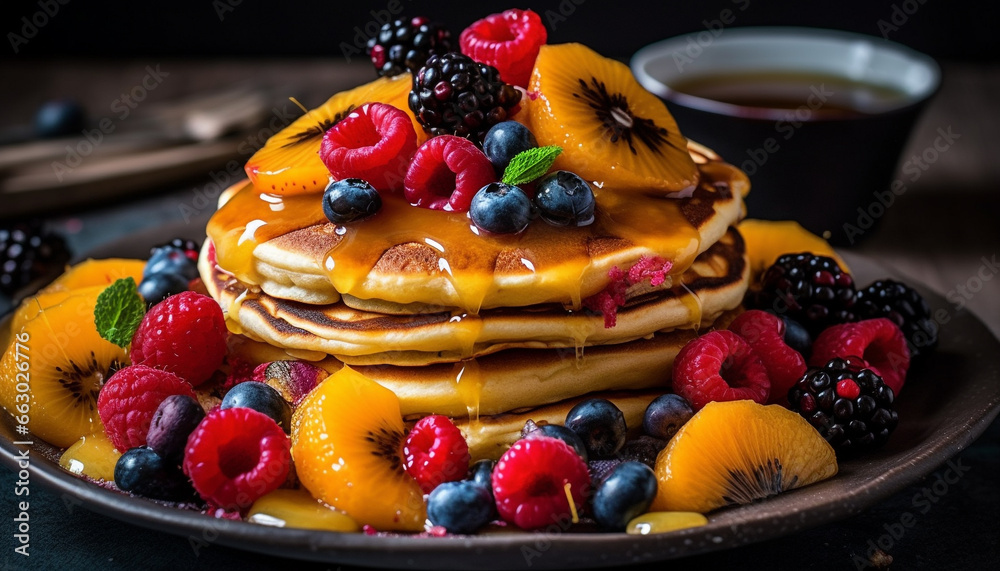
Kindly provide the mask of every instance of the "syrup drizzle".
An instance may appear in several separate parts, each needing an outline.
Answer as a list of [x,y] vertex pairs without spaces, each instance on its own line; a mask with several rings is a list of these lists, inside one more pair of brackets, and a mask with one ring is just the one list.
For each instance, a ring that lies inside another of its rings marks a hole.
[[[713,214],[716,200],[745,193],[746,177],[731,165],[713,161],[700,165],[702,177],[697,190],[690,199],[669,199],[596,187],[597,214],[593,224],[580,228],[559,228],[536,222],[518,236],[495,236],[478,233],[465,214],[413,207],[396,195],[384,196],[381,212],[362,223],[340,226],[329,223],[322,212],[320,194],[279,195],[260,192],[248,182],[209,221],[208,235],[215,243],[219,264],[245,284],[262,284],[253,253],[258,244],[307,228],[319,227],[331,244],[317,266],[324,269],[335,291],[364,299],[377,299],[400,304],[421,303],[451,309],[466,357],[472,354],[483,324],[477,315],[483,307],[520,306],[554,302],[565,304],[570,311],[582,308],[582,299],[596,293],[581,286],[597,271],[602,278],[615,263],[613,258],[600,267],[593,262],[604,251],[616,252],[631,245],[673,262],[672,275],[679,276],[691,265],[700,248],[699,226]],[[482,385],[478,362],[471,357],[454,364],[455,391],[468,410],[470,433],[480,430],[479,408]],[[702,315],[701,300],[689,290],[681,299],[689,311],[692,328],[699,327]],[[583,331],[573,337],[574,357],[578,366],[583,359],[587,336]],[[386,263],[384,275],[406,274],[406,287],[399,287],[403,279],[379,279],[380,263]],[[516,286],[502,288],[498,275]]]
[[[739,189],[722,188],[724,183],[742,184],[734,167],[720,163],[703,165],[701,186],[690,199],[670,199],[604,189],[595,190],[598,207],[594,224],[580,228],[562,228],[536,222],[518,236],[476,235],[466,214],[411,207],[400,195],[384,196],[382,211],[361,223],[338,227],[324,219],[319,194],[279,195],[264,193],[247,184],[219,209],[208,225],[208,236],[215,242],[220,265],[245,283],[260,284],[264,278],[257,273],[253,252],[259,244],[304,228],[317,227],[328,236],[329,249],[316,265],[326,271],[333,289],[363,299],[373,298],[403,304],[419,302],[459,308],[472,316],[485,307],[518,306],[557,302],[579,309],[580,300],[598,292],[582,289],[581,284],[602,282],[586,277],[605,273],[616,260],[602,258],[602,252],[615,252],[627,247],[637,247],[673,262],[672,274],[678,275],[687,269],[700,248],[698,226],[711,215],[715,201]],[[596,259],[602,259],[602,265],[591,263]]]
[[456,391],[466,407],[468,416],[470,429],[479,428],[479,415],[480,401],[483,382],[478,361],[474,358],[456,362],[454,366],[456,387]]

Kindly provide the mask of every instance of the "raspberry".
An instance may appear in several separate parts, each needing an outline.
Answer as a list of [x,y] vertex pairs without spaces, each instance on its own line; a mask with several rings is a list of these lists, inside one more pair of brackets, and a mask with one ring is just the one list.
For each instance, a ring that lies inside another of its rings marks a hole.
[[171,372],[140,365],[133,365],[119,370],[108,380],[102,388],[98,397],[98,412],[107,435],[117,450],[123,451],[146,444],[148,431],[154,416],[160,404],[168,397],[174,395],[184,395],[194,398],[194,393],[190,384]]
[[605,328],[613,328],[617,322],[617,310],[627,302],[627,291],[629,287],[643,282],[648,279],[651,285],[655,287],[663,284],[667,275],[672,268],[672,263],[664,260],[657,256],[650,257],[640,256],[639,260],[626,273],[616,266],[611,268],[608,273],[610,283],[601,291],[583,300],[583,306],[604,316]]
[[624,306],[627,300],[626,294],[628,286],[627,274],[616,266],[610,269],[608,274],[610,281],[604,290],[586,298],[581,302],[585,308],[603,315],[605,328],[614,328],[617,323],[617,308]]
[[264,369],[266,369],[267,363],[256,365],[239,355],[232,353],[227,356],[226,363],[229,370],[224,376],[219,386],[224,392],[237,384],[250,380],[254,380],[263,382],[263,377],[257,378],[258,369],[263,374]]
[[416,133],[408,114],[390,105],[379,103],[368,103],[355,110],[338,122],[324,134],[319,153],[321,159],[335,180],[350,178],[359,178],[369,182],[378,192],[402,191],[404,177],[410,160],[417,148]]
[[[534,529],[568,520],[574,512],[583,506],[590,487],[590,478],[587,465],[573,449],[562,440],[549,437],[536,437],[517,441],[503,454],[493,471],[492,486],[498,512],[502,519],[523,529]],[[565,489],[567,484],[575,506],[570,507]]]
[[687,399],[696,412],[710,402],[748,399],[763,404],[768,400],[770,385],[765,366],[744,339],[731,331],[722,330],[710,332],[687,343],[678,354],[673,365],[673,388],[675,393]]
[[184,471],[201,497],[216,506],[231,510],[247,508],[258,498],[276,489],[286,481],[291,466],[290,443],[283,430],[268,416],[248,408],[213,409],[202,421],[188,439],[183,465]]
[[806,371],[806,362],[801,354],[787,345],[784,340],[785,324],[783,320],[772,314],[759,310],[749,310],[739,316],[730,324],[729,329],[739,335],[746,341],[761,360],[766,370],[771,386],[767,403],[787,404],[788,391]]
[[196,386],[206,381],[223,362],[227,348],[227,329],[220,305],[210,297],[188,291],[170,297],[152,307],[142,320],[132,339],[130,358],[133,364],[140,364],[169,371]]
[[904,334],[893,322],[885,318],[880,318],[833,326],[823,331],[813,344],[813,351],[809,362],[812,367],[821,367],[833,358],[859,357],[898,395],[905,382],[906,376],[910,361],[910,354]]
[[494,169],[486,155],[470,141],[457,136],[441,135],[430,139],[418,148],[411,161],[405,177],[405,197],[413,205],[431,209],[467,212],[473,197],[483,186],[496,180]]
[[630,284],[637,284],[642,282],[647,279],[650,281],[650,285],[655,287],[663,284],[669,272],[672,268],[672,263],[668,262],[657,256],[648,257],[646,256],[640,256],[639,260],[629,269],[628,276],[628,280]]
[[541,46],[545,44],[547,39],[547,32],[538,14],[530,10],[509,9],[499,14],[494,14],[475,22],[463,31],[460,36],[460,46],[463,53],[482,63],[496,67],[499,71],[502,79],[509,84],[527,87],[530,75]]
[[460,480],[464,478],[469,468],[470,455],[467,443],[462,434],[449,418],[441,415],[434,415],[423,418],[417,422],[407,436],[403,448],[404,468],[418,483],[426,494],[443,482]]

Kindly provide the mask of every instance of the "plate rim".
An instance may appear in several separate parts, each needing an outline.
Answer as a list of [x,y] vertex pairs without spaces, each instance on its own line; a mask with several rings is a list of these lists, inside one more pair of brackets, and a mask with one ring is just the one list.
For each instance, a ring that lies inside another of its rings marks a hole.
[[[418,536],[370,536],[365,534],[278,528],[205,516],[199,511],[177,509],[148,499],[130,496],[67,472],[47,457],[40,463],[32,459],[32,482],[39,482],[62,499],[123,522],[186,537],[196,551],[199,545],[219,544],[237,549],[293,559],[383,567],[404,565],[432,569],[463,568],[462,560],[442,559],[440,554],[462,549],[477,553],[476,566],[485,569],[592,567],[626,562],[619,558],[593,557],[596,550],[611,556],[622,550],[623,543],[630,547],[630,564],[672,559],[751,544],[839,520],[861,512],[925,476],[976,440],[1000,413],[1000,391],[995,391],[991,398],[962,419],[952,419],[958,431],[952,438],[937,438],[922,446],[905,450],[906,462],[898,462],[862,486],[846,491],[835,498],[794,510],[795,499],[816,490],[815,486],[835,484],[838,477],[779,495],[765,502],[717,511],[707,526],[660,535],[639,536],[616,533],[563,533],[558,527],[541,533],[516,531],[480,536],[433,538]],[[961,309],[952,318],[972,327],[971,337],[1000,348],[1000,340],[971,312]],[[0,433],[0,461],[14,471],[18,471],[15,441]],[[848,259],[871,264],[891,275],[900,273],[867,256],[843,251]],[[943,303],[944,297],[917,284],[917,288],[934,306]],[[728,520],[751,509],[759,513],[733,527]],[[993,352],[993,372],[1000,371],[1000,351]],[[1,423],[10,425],[13,417],[3,410]],[[816,511],[806,523],[802,511]],[[4,328],[10,318],[7,314],[0,323]],[[763,523],[776,524],[761,531]],[[794,509],[777,509],[788,504]],[[757,529],[755,534],[739,533]]]

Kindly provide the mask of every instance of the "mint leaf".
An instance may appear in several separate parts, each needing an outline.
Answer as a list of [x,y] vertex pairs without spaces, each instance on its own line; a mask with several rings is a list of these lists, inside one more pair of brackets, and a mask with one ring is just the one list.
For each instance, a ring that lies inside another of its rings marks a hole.
[[505,169],[501,182],[511,185],[518,185],[528,183],[541,177],[547,173],[558,155],[562,152],[562,148],[558,146],[546,146],[526,150],[516,155]]
[[145,303],[137,290],[137,286],[132,276],[116,281],[99,294],[94,312],[96,328],[101,337],[123,348],[127,348],[145,313]]

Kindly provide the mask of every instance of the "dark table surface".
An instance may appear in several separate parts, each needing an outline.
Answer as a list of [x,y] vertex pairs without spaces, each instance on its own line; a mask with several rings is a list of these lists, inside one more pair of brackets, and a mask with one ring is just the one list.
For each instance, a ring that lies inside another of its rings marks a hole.
[[[996,335],[1000,330],[1000,280],[982,279],[976,292],[962,290],[1000,251],[1000,117],[1000,68],[995,66],[945,63],[945,84],[916,127],[904,157],[932,145],[937,129],[951,127],[963,136],[886,214],[882,222],[855,251],[871,256],[887,267],[931,288],[957,306],[960,298]],[[947,464],[906,489],[851,518],[762,543],[667,563],[650,564],[646,568],[799,568],[834,569],[864,568],[868,552],[877,545],[894,558],[893,569],[992,569],[1000,559],[998,514],[1000,510],[1000,425],[995,421],[978,441],[951,460],[967,471],[928,507],[916,499],[947,473]],[[7,468],[0,471],[0,547],[0,569],[173,569],[177,568],[270,569],[292,564],[298,569],[347,569],[339,566],[300,563],[217,546],[195,547],[187,539],[144,529],[87,511],[37,486],[31,489],[31,557],[14,555],[15,476]],[[98,205],[46,214],[51,226],[69,236],[73,251],[80,255],[159,224],[177,224],[181,234],[202,238],[206,209],[190,208],[210,179],[201,176],[151,192],[139,191]],[[152,102],[260,78],[314,107],[330,94],[367,78],[368,68],[317,61],[156,61],[173,76],[149,95]],[[19,86],[20,93],[0,107],[0,127],[23,122],[42,101],[64,95],[70,85],[89,108],[104,108],[135,81],[149,62],[0,63],[0,75],[8,86]],[[901,517],[910,511],[916,515],[916,524],[899,534]]]

